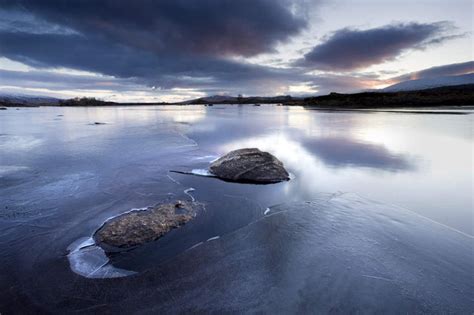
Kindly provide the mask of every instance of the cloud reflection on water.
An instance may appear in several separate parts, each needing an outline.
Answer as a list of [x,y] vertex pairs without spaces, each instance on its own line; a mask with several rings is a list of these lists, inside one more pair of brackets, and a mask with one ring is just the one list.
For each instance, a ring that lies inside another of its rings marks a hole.
[[[246,147],[256,147],[262,150],[270,152],[279,158],[288,170],[297,177],[291,181],[291,185],[285,185],[284,192],[289,199],[310,198],[316,193],[323,191],[329,187],[340,185],[339,180],[357,182],[361,172],[368,168],[380,172],[396,172],[413,170],[413,166],[406,157],[392,153],[383,146],[359,142],[348,138],[303,138],[298,141],[284,134],[274,134],[258,137],[242,139],[227,143],[220,147],[220,151],[225,152]],[[339,179],[334,178],[331,173],[335,168],[347,170],[341,174]]]
[[365,167],[390,171],[406,171],[412,169],[414,166],[407,156],[390,152],[385,146],[369,143],[362,142],[354,139],[341,137],[322,138],[310,139],[303,141],[303,145],[307,148],[326,164],[335,167]]

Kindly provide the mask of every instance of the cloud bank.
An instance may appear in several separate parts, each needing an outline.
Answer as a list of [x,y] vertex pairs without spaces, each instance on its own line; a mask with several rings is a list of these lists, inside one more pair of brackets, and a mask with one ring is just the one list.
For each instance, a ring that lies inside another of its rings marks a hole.
[[447,22],[425,23],[413,23],[393,24],[381,27],[364,30],[348,28],[344,28],[336,31],[324,40],[321,44],[317,45],[300,60],[295,63],[298,65],[314,69],[334,71],[350,71],[367,67],[394,59],[410,49],[423,49],[431,45],[438,44],[459,35],[446,35],[448,31],[452,30],[453,26]]

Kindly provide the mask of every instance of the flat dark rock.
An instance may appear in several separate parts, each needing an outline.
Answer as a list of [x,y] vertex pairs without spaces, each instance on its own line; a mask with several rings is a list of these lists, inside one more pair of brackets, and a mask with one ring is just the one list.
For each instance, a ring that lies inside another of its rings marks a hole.
[[226,180],[238,182],[273,183],[289,180],[289,174],[284,167],[282,162],[270,153],[261,151],[256,148],[246,148],[232,151],[212,163],[209,169],[211,173],[220,178]]
[[134,210],[108,220],[98,229],[94,235],[95,242],[107,251],[113,248],[128,248],[137,246],[160,238],[173,229],[183,225],[193,219],[200,204],[195,203],[179,201],[175,203],[162,204],[147,208],[146,210]]

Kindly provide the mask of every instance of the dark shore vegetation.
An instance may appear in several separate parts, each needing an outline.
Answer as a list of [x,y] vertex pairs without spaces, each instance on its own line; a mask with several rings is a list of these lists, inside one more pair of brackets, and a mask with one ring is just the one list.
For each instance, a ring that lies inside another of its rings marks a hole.
[[108,101],[104,101],[96,99],[96,98],[83,97],[81,98],[76,98],[64,100],[60,100],[59,102],[59,106],[107,106],[120,105],[117,103]]

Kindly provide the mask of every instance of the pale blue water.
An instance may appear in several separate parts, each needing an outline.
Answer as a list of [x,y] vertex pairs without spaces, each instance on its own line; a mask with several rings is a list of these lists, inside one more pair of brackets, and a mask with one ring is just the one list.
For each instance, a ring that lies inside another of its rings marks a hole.
[[[398,306],[405,311],[464,311],[473,307],[469,271],[473,266],[473,115],[348,112],[325,112],[296,107],[274,106],[220,106],[160,106],[92,108],[32,108],[0,111],[0,310],[61,312],[79,310],[98,312],[126,304],[130,311],[163,311],[163,307],[181,306],[183,311],[215,310],[244,311],[274,311],[280,302],[288,306],[283,312],[322,310],[344,312],[350,310],[394,311]],[[190,223],[159,240],[132,251],[111,256],[108,265],[135,272],[133,276],[117,279],[88,279],[71,271],[67,247],[79,239],[89,237],[108,218],[134,208],[147,207],[161,200],[192,199],[206,203],[206,210]],[[206,169],[210,161],[231,150],[244,147],[257,147],[272,153],[282,160],[292,176],[292,181],[273,185],[247,185],[227,183],[211,178],[170,173],[174,170]],[[320,205],[321,210],[335,208],[335,218],[305,210],[270,216],[278,204],[319,200],[323,196],[357,196],[362,199],[343,198],[343,204]],[[374,295],[372,280],[383,281],[377,292],[387,299],[367,297]],[[171,292],[161,289],[151,295],[149,288],[169,285]],[[234,297],[225,294],[226,287],[242,291]],[[415,294],[425,284],[433,290],[420,295]],[[365,271],[347,272],[365,264],[369,265]],[[321,290],[321,282],[330,289],[325,296]],[[175,277],[185,271],[190,272],[180,281]],[[331,245],[323,248],[319,240],[324,239]],[[386,218],[370,210],[386,211]],[[263,298],[273,301],[273,307],[262,302]],[[375,205],[367,200],[376,200],[384,205]],[[458,301],[450,309],[449,299]]]

